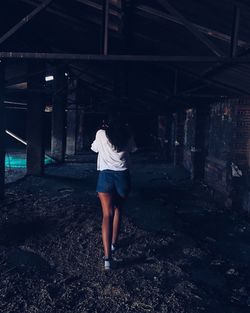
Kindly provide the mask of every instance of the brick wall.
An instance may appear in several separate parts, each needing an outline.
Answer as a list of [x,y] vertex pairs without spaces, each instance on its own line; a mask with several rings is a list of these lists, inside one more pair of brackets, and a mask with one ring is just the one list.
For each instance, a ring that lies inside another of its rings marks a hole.
[[[249,211],[250,205],[249,186],[250,148],[250,98],[243,97],[236,99],[228,99],[222,102],[211,105],[211,112],[210,116],[211,122],[209,132],[209,148],[205,168],[205,179],[209,186],[213,188],[216,197],[221,200],[226,206],[230,206],[243,208]],[[243,175],[242,177],[232,177],[232,161],[240,169]]]
[[[234,143],[233,146],[233,160],[243,171],[247,171],[249,169],[250,165],[250,105],[241,105],[240,104],[236,106],[235,111],[236,120],[235,123],[235,130],[233,136]],[[249,103],[250,104],[250,100]]]

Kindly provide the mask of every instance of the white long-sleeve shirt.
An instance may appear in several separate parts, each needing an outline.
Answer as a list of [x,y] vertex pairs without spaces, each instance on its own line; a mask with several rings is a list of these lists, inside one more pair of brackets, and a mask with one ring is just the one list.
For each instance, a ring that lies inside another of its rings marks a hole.
[[135,152],[137,149],[133,139],[130,140],[125,151],[117,152],[107,138],[105,130],[97,130],[96,137],[94,141],[91,146],[91,150],[98,153],[97,164],[97,170],[110,170],[121,171],[129,169],[130,161],[129,156],[129,152]]

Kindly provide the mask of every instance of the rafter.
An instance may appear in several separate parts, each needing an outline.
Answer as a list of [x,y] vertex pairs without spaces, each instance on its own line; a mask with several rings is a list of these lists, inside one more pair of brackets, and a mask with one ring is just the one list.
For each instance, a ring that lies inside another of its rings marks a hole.
[[[54,5],[50,8],[47,8],[47,12],[48,12],[61,18],[68,22],[72,23],[75,26],[73,27],[77,26],[80,29],[85,31],[84,25],[82,20],[71,16],[66,13],[64,13],[60,6],[56,5]],[[97,25],[101,25],[101,17],[100,19],[94,18],[90,16],[86,15],[85,17],[86,21],[88,21],[92,23]],[[35,7],[37,7],[37,3],[35,1],[31,0],[19,0],[21,1]],[[116,32],[119,30],[118,29],[114,23],[110,23],[108,28],[114,32]]]
[[188,30],[197,38],[204,44],[215,54],[218,56],[222,56],[225,54],[217,47],[205,36],[190,22],[177,10],[166,0],[157,0],[158,3],[164,8],[168,11],[174,16],[179,19]]
[[[158,19],[160,18],[181,25],[185,25],[183,24],[184,23],[174,16],[162,11],[155,9],[143,4],[138,4],[134,3],[134,9],[136,14],[153,18],[155,17]],[[203,33],[207,36],[224,42],[230,44],[231,40],[231,36],[227,34],[218,31],[204,26],[193,23],[192,24],[193,26],[202,33]],[[102,5],[99,4],[95,2],[88,0],[75,0],[75,1],[100,11],[102,10]],[[114,8],[110,8],[109,14],[113,16],[120,17],[121,17],[121,13],[117,10]],[[246,42],[242,40],[238,40],[238,45],[242,47],[245,47],[250,45],[250,43]]]
[[[230,91],[232,94],[232,91],[239,95],[250,95],[250,93],[245,91],[245,90],[228,85],[225,84],[221,82],[219,82],[213,79],[201,77],[203,76],[191,71],[190,70],[179,67],[178,68],[179,72],[182,72],[186,74],[191,77],[195,78],[209,85],[213,86],[226,90]],[[169,65],[165,67],[174,70],[177,68]]]
[[31,21],[36,16],[48,7],[54,0],[46,0],[43,2],[38,6],[29,14],[26,16],[19,22],[14,26],[0,38],[0,44],[2,44],[4,42],[19,30],[25,25]]
[[[154,18],[158,21],[161,19],[163,20],[172,22],[176,24],[183,25],[182,21],[181,21],[177,18],[165,12],[163,12],[145,5],[136,5],[135,8],[135,12],[139,15],[149,18],[149,17]],[[214,38],[221,41],[226,43],[229,44],[231,43],[231,36],[227,34],[220,32],[217,30],[206,27],[203,26],[195,23],[192,23],[193,26],[202,33],[209,37]],[[246,47],[250,45],[250,43],[246,42],[242,40],[238,40],[238,45],[241,47]]]

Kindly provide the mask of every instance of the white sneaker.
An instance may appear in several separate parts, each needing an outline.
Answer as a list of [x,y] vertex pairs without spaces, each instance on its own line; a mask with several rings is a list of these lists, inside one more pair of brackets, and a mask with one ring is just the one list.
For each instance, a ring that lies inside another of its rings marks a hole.
[[110,258],[105,258],[104,256],[104,268],[105,270],[109,270],[112,269],[112,259]]
[[111,244],[111,250],[113,253],[116,249],[116,245],[115,244]]

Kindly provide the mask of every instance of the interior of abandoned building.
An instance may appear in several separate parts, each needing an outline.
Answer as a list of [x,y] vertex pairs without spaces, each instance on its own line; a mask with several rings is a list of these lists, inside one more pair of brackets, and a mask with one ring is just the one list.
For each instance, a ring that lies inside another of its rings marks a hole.
[[[0,312],[27,312],[153,312],[190,313],[207,312],[242,313],[249,312],[250,300],[250,226],[249,222],[250,202],[249,168],[250,164],[250,4],[248,0],[137,0],[5,0],[0,3],[0,231],[0,266],[1,270],[0,291]],[[106,119],[114,113],[127,119],[138,149],[132,156],[131,174],[133,187],[124,210],[124,222],[117,259],[118,265],[116,270],[106,274],[101,268],[102,253],[100,204],[95,191],[97,177],[96,154],[89,150],[96,133]]]

